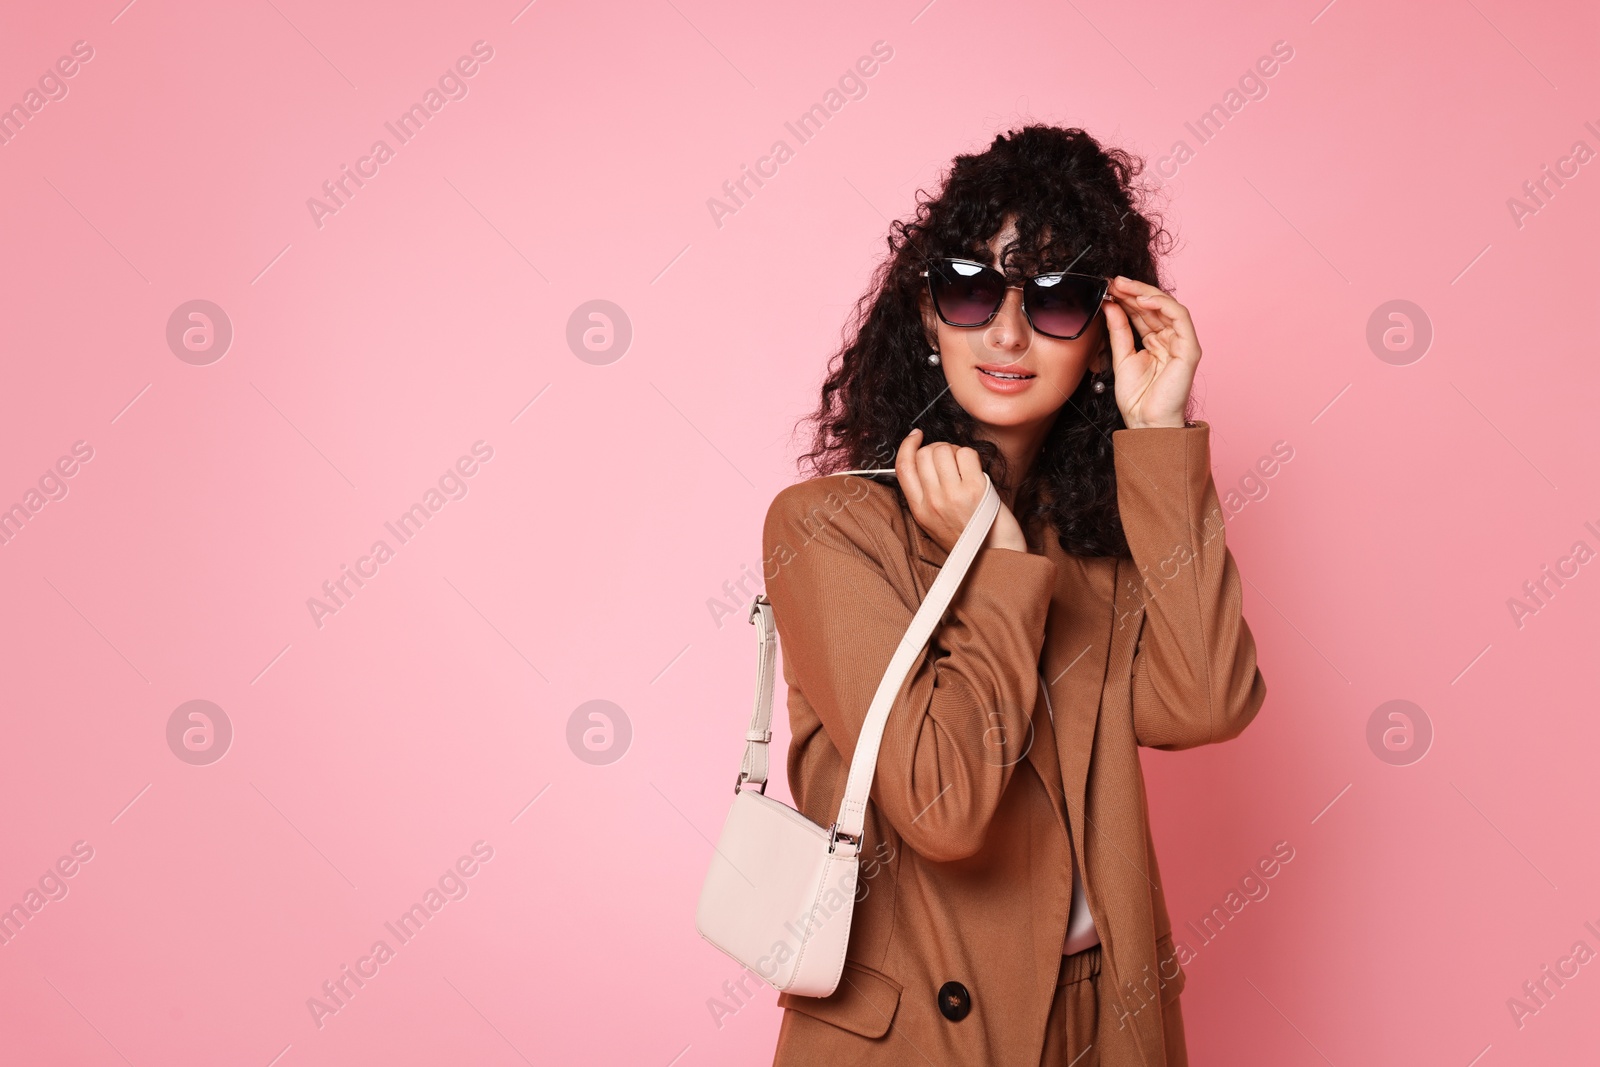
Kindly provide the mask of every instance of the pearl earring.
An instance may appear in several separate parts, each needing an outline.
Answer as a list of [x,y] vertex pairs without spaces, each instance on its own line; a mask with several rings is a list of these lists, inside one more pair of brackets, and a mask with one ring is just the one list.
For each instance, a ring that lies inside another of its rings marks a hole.
[[1092,388],[1096,394],[1100,394],[1104,392],[1107,384],[1102,380],[1098,379],[1094,381]]
[[937,366],[941,364],[941,359],[938,350],[931,350],[927,358],[927,362],[933,366]]

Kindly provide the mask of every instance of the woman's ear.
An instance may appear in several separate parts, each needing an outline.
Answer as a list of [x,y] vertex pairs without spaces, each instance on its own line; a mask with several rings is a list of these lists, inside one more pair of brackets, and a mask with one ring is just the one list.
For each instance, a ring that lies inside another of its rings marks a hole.
[[1089,370],[1093,373],[1102,375],[1109,372],[1111,365],[1111,355],[1109,335],[1109,330],[1102,316],[1099,320],[1100,325],[1096,328],[1099,340],[1095,355],[1089,361]]

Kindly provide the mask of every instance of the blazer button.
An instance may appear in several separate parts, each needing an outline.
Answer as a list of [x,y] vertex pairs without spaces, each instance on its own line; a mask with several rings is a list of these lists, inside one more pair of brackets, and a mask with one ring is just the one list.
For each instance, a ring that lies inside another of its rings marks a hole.
[[966,987],[958,981],[948,981],[941,986],[938,992],[938,1003],[940,1012],[950,1021],[960,1021],[969,1013],[971,1005],[971,997]]

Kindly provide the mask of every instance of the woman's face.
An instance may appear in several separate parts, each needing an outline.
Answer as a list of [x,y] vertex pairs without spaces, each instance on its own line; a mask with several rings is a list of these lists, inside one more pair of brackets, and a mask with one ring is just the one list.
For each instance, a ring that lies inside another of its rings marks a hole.
[[[1048,424],[1078,387],[1086,371],[1104,369],[1102,350],[1106,338],[1104,314],[1099,314],[1076,340],[1062,340],[1033,331],[1023,311],[1021,288],[1008,289],[1001,308],[987,325],[975,327],[950,326],[939,319],[925,287],[919,298],[928,332],[935,334],[942,364],[931,373],[941,369],[956,402],[980,424],[991,428],[1021,428]],[[998,265],[1001,249],[1016,239],[1015,221],[1009,217],[1001,231],[989,242],[990,266]]]

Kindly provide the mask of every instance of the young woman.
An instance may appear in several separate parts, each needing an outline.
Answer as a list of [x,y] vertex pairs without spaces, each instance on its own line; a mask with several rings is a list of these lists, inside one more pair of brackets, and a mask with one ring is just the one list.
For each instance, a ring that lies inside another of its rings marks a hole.
[[[1156,259],[1169,235],[1141,210],[1140,162],[1076,129],[1030,126],[998,137],[983,154],[957,156],[937,198],[920,203],[913,221],[892,226],[888,255],[823,386],[809,463],[818,476],[780,492],[767,514],[763,539],[793,727],[787,777],[798,808],[822,826],[835,816],[864,715],[892,653],[991,477],[1005,503],[943,623],[900,693],[884,732],[863,838],[861,880],[841,985],[825,999],[786,994],[774,1065],[1170,1065],[1187,1063],[1178,996],[1184,982],[1153,849],[1137,746],[1179,749],[1233,738],[1253,719],[1266,696],[1210,469],[1208,423],[1186,421],[1200,348],[1188,310],[1161,288]],[[895,478],[834,473],[889,465]]]

